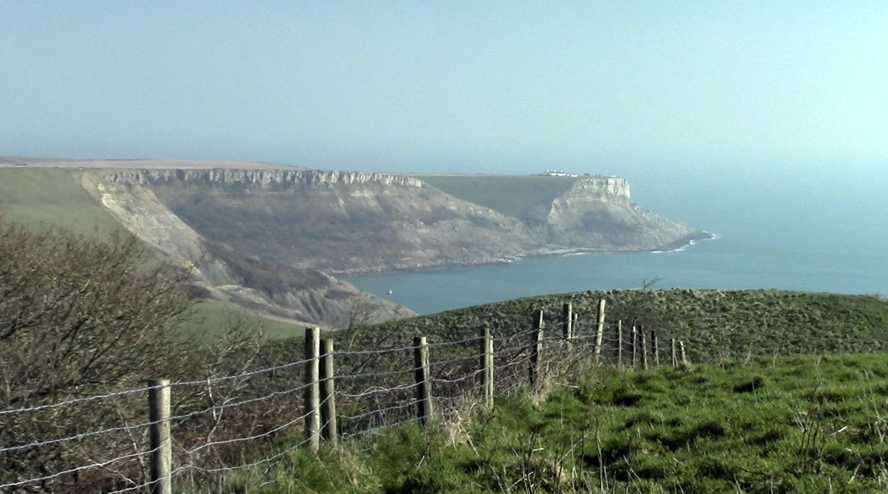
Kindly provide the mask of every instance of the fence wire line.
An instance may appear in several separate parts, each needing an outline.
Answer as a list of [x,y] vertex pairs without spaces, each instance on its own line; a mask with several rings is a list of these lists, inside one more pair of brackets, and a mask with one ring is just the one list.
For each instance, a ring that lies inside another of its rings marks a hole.
[[302,384],[297,387],[282,391],[276,391],[260,397],[252,398],[233,403],[226,403],[219,405],[214,405],[201,410],[186,413],[170,417],[169,421],[177,421],[212,412],[237,407],[248,404],[268,400],[277,396],[289,394],[306,389],[312,384]]
[[[0,453],[10,452],[68,442],[115,432],[125,432],[151,426],[153,422],[145,422],[140,424],[116,427],[97,431],[92,431],[78,434],[71,436],[21,445],[8,447],[0,447]],[[242,406],[248,404],[267,400],[282,395],[290,394],[304,389],[310,385],[303,384],[297,387],[286,390],[272,392],[263,396],[244,400],[237,402],[211,406],[201,410],[186,413],[179,415],[171,416],[168,420],[173,421],[182,420],[216,411]]]
[[110,460],[88,464],[42,477],[29,479],[0,485],[0,489],[12,487],[16,487],[32,483],[42,482],[70,474],[93,468],[102,468],[117,462],[149,455],[160,449],[156,448],[151,450],[121,456]]
[[0,453],[4,453],[23,450],[25,449],[34,448],[63,443],[114,432],[124,432],[141,428],[146,428],[150,426],[152,422],[141,423],[141,424],[111,428],[97,431],[92,431],[79,434],[72,436],[22,445],[7,447],[0,447]]
[[416,368],[409,368],[411,369],[404,370],[390,371],[373,373],[351,374],[340,376],[334,376],[334,380],[337,382],[350,380],[354,380],[366,378],[375,378],[399,375],[404,374],[409,374],[414,372]]
[[477,369],[464,376],[453,379],[449,379],[442,377],[437,377],[433,379],[434,384],[441,383],[448,384],[452,383],[456,383],[466,381],[472,379],[481,374],[486,370],[484,369]]
[[[304,440],[272,456],[264,458],[255,462],[231,467],[220,467],[212,469],[207,469],[196,466],[192,464],[186,464],[172,471],[170,476],[174,476],[186,470],[192,470],[207,474],[222,472],[230,472],[255,466],[272,461],[280,457],[293,450],[301,447],[307,443],[309,439]],[[260,435],[244,438],[240,438],[236,440],[221,441],[214,443],[205,445],[185,452],[189,455],[206,447],[213,445],[227,444],[231,443],[260,438],[276,432],[307,418],[313,412],[309,412],[302,415],[284,425]],[[322,406],[328,400],[324,400],[321,404]],[[325,425],[330,422],[325,422],[322,427]]]
[[73,399],[57,403],[24,408],[5,410],[0,411],[0,416],[11,414],[15,414],[39,411],[67,406],[73,404],[121,396],[138,393],[144,393],[155,387],[147,386],[146,387],[115,392]]
[[317,358],[313,358],[311,359],[306,359],[276,366],[242,373],[234,375],[226,376],[215,378],[190,381],[186,381],[170,383],[170,387],[190,386],[199,385],[205,385],[249,377],[260,374],[284,369],[304,364],[313,360],[317,360]]
[[385,354],[389,353],[413,351],[413,349],[417,347],[410,345],[411,346],[395,347],[382,349],[366,350],[356,350],[340,351],[338,350],[334,351],[334,358],[341,357],[364,355]]
[[184,465],[172,471],[171,476],[177,475],[181,472],[189,470],[193,470],[201,473],[210,474],[222,472],[231,472],[260,465],[274,460],[281,457],[290,451],[297,449],[308,443],[307,439],[300,442],[276,454],[251,463],[230,467],[220,467],[211,469],[207,469],[191,464]]
[[356,394],[347,393],[338,389],[336,390],[336,394],[341,397],[357,400],[368,396],[381,394],[382,393],[393,393],[401,391],[406,391],[417,387],[419,385],[415,382],[409,384],[399,385],[391,387],[374,387]]
[[218,441],[212,441],[189,450],[185,450],[186,454],[190,455],[207,448],[211,446],[215,446],[253,440],[269,436],[303,420],[314,412],[309,412],[299,416],[292,420],[271,430],[255,435]]
[[435,348],[439,348],[460,345],[462,345],[467,343],[476,342],[484,339],[483,336],[476,336],[457,341],[431,342],[427,343],[427,345],[430,349]]
[[[609,331],[599,334],[597,321],[575,321],[572,328],[588,327],[591,332],[573,332],[571,340],[564,340],[556,331],[563,323],[551,322],[547,328],[537,329],[532,328],[492,339],[498,349],[492,353],[496,365],[494,387],[501,393],[509,393],[527,381],[532,347],[536,342],[529,337],[540,331],[546,352],[540,357],[541,373],[546,373],[545,367],[559,358],[550,354],[554,347],[563,356],[568,352],[582,352],[588,349],[599,351],[606,347],[613,353],[620,345],[631,346],[632,334],[636,335],[636,352],[648,351],[640,346],[642,332],[633,332],[629,326],[623,326],[624,331],[622,339]],[[334,394],[362,409],[360,402],[372,395],[379,406],[379,398],[396,403],[374,408],[354,415],[337,414],[345,421],[357,425],[357,429],[342,428],[342,438],[356,438],[384,428],[419,420],[411,409],[415,404],[411,392],[419,385],[412,383],[364,390],[358,393],[350,393],[339,387]],[[432,379],[439,393],[432,396],[439,404],[437,412],[443,416],[452,414],[461,402],[479,392],[482,386],[474,381],[484,370],[480,368],[468,370],[466,364],[486,354],[482,351],[473,354],[457,356],[430,362],[428,366],[440,369]],[[53,445],[116,432],[126,432],[150,426],[149,422],[135,425],[116,427],[18,446],[0,448],[0,453],[9,453],[29,448]],[[171,383],[169,387],[190,386],[205,386],[295,367],[319,359],[315,357],[285,364],[223,377]],[[139,388],[74,399],[52,404],[1,411],[0,416],[53,409],[79,403],[145,392],[157,386]],[[119,456],[110,460],[93,463],[42,477],[0,485],[1,489],[50,480],[87,469],[100,468],[122,461],[149,455],[154,450]],[[186,455],[193,455],[211,447],[255,440],[271,436],[305,419],[311,411],[261,434],[208,442],[189,450],[179,447]],[[290,389],[274,391],[263,396],[214,406],[172,417],[168,420],[181,420],[206,413],[263,401],[302,390],[311,385],[304,384]],[[172,472],[177,475],[188,470],[209,473],[237,470],[269,462],[303,445],[305,440],[276,454],[252,463],[232,467],[206,468],[190,463],[176,469]],[[354,356],[381,355],[415,351],[416,345],[397,348],[339,352],[332,353],[335,360]],[[400,371],[348,374],[331,377],[339,383],[367,379],[411,374],[416,368]],[[474,336],[463,340],[427,343],[429,349],[465,346],[485,340],[483,336]],[[146,484],[115,491],[122,492],[143,488]],[[581,343],[601,338],[601,345]],[[601,361],[617,357],[602,352]],[[666,350],[667,362],[669,345],[660,344],[659,350]],[[618,324],[606,323],[604,328],[615,329]],[[626,352],[625,360],[631,360],[632,352]],[[665,343],[669,338],[660,338]]]

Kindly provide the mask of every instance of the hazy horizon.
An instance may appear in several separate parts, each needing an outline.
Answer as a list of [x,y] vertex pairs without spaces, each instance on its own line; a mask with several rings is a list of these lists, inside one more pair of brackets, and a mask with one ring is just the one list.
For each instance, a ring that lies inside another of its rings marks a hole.
[[888,168],[888,56],[888,4],[815,2],[664,2],[458,3],[392,2],[356,3],[264,2],[260,5],[229,2],[99,2],[53,5],[11,0],[0,5],[0,65],[4,70],[0,103],[0,154],[65,158],[165,158],[269,161],[318,168],[419,172],[531,173],[553,168],[625,176],[634,182],[660,180],[672,174],[752,176],[762,172],[827,179],[839,170],[873,174]]

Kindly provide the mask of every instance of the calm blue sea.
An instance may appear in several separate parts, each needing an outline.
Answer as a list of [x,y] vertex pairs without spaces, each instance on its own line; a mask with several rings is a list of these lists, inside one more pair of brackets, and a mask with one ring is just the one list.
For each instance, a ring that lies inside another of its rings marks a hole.
[[678,251],[655,253],[607,253],[521,259],[508,264],[461,268],[444,271],[363,276],[342,278],[361,289],[396,302],[422,314],[519,297],[596,289],[637,288],[646,281],[657,280],[655,287],[740,288],[771,288],[844,293],[888,293],[888,181],[885,176],[837,174],[817,177],[785,177],[753,176],[728,178],[723,176],[669,181],[668,177],[630,178],[634,201],[660,214],[715,234],[717,238],[698,242]]

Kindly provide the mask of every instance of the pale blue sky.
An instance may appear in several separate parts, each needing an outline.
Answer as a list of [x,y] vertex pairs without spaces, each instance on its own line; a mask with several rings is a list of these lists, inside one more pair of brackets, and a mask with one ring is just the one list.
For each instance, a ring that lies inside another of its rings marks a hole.
[[846,166],[862,170],[888,167],[888,2],[659,1],[629,2],[212,2],[132,1],[40,2],[8,0],[0,3],[0,155],[100,158],[179,158],[257,160],[324,168],[430,171],[534,172],[549,168],[630,176],[707,172],[727,167],[779,173],[816,172],[827,178]]

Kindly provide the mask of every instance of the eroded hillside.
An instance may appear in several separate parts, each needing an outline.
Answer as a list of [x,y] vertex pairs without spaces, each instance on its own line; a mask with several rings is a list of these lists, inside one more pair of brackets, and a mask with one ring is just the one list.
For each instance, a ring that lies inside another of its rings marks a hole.
[[[120,184],[135,183],[149,187],[161,202],[204,238],[229,245],[266,261],[339,273],[357,273],[425,269],[494,262],[507,258],[545,254],[569,250],[655,250],[677,246],[707,234],[656,215],[630,202],[628,183],[618,177],[582,177],[565,180],[548,177],[496,177],[466,176],[446,181],[377,173],[311,171],[307,170],[228,170],[126,170],[106,176],[107,181]],[[483,182],[476,198],[467,192],[479,182]],[[516,193],[515,182],[520,181],[529,192]]]
[[0,203],[8,215],[88,231],[98,225],[102,231],[126,228],[166,258],[195,268],[195,293],[286,319],[336,328],[412,314],[409,310],[362,292],[326,273],[358,273],[428,269],[495,262],[510,258],[579,250],[655,250],[678,246],[707,234],[656,215],[631,203],[628,183],[619,177],[454,176],[403,176],[380,173],[323,171],[261,163],[238,163],[175,161],[38,160],[16,159],[4,164]]

